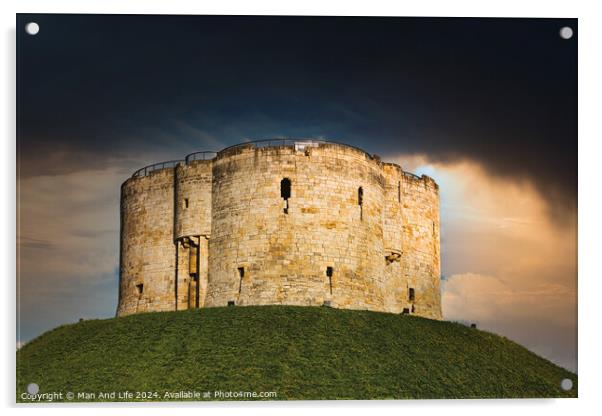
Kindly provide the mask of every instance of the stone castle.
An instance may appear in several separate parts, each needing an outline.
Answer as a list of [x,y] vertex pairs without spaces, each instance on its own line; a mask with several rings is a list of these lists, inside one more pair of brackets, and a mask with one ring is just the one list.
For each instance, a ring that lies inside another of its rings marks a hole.
[[231,305],[263,305],[272,304],[318,306],[412,314],[441,320],[439,190],[432,178],[406,173],[399,165],[382,162],[379,157],[352,146],[318,140],[293,140],[283,139],[239,144],[217,152],[201,152],[188,155],[185,160],[160,163],[141,169],[122,184],[121,193],[120,275],[117,316],[150,311],[167,311]]

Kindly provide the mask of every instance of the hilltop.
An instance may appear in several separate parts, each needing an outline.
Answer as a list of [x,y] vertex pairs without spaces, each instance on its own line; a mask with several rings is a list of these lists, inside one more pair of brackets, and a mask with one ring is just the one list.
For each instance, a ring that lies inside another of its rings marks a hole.
[[[224,391],[276,392],[276,399],[347,399],[577,397],[577,376],[551,363],[506,338],[456,323],[431,320],[412,316],[363,311],[341,310],[322,307],[259,306],[212,308],[175,312],[156,312],[111,319],[85,321],[59,327],[40,336],[17,351],[17,401],[28,384],[34,382],[40,386],[40,392],[159,392],[157,397],[139,397],[148,400],[165,400],[164,392],[196,391],[207,392]],[[571,378],[575,386],[567,393],[559,387],[563,378]],[[96,397],[92,400],[120,400]]]

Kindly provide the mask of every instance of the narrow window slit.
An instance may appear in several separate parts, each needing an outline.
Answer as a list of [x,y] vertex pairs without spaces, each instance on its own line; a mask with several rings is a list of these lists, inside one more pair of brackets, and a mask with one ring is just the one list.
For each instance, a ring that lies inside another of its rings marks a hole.
[[189,206],[189,200],[190,199],[186,198],[184,200],[184,208],[188,208]]
[[363,189],[364,188],[360,187],[358,189],[358,204],[360,207],[360,220],[363,220]]
[[281,198],[283,198],[285,202],[284,209],[284,213],[288,215],[289,202],[290,201],[288,201],[291,196],[291,181],[289,178],[285,178],[281,180],[280,186],[281,194]]
[[330,266],[328,266],[326,270],[326,274],[329,280],[329,289],[331,296],[333,292],[332,280],[333,272],[333,268]]
[[244,267],[240,267],[238,268],[239,278],[239,288],[238,293],[240,294],[242,290],[242,284],[244,276]]
[[409,301],[414,301],[415,299],[415,289],[413,288],[409,288]]

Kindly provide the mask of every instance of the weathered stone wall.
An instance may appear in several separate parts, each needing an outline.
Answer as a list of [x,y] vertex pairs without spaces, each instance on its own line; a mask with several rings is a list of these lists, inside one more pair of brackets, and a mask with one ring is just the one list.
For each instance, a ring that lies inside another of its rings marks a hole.
[[384,243],[384,254],[385,264],[384,268],[385,284],[384,310],[397,313],[402,312],[404,305],[404,293],[403,288],[405,280],[404,280],[401,266],[403,251],[403,223],[401,189],[403,172],[400,166],[387,163],[383,165],[383,174],[385,178],[386,189],[385,196],[384,231],[383,239]]
[[121,190],[121,224],[120,287],[117,315],[125,315],[140,312],[173,310],[175,302],[175,247],[173,242],[174,212],[174,172],[172,168],[156,171],[145,177],[131,178],[124,183]]
[[177,259],[177,306],[178,310],[203,306],[206,294],[208,265],[208,254],[207,239],[210,238],[211,231],[212,171],[212,160],[199,160],[178,164],[175,170],[175,226],[174,235],[178,246]]
[[[403,193],[403,235],[404,249],[402,265],[403,273],[406,283],[404,298],[407,302],[407,306],[414,314],[441,320],[440,280],[440,231],[439,208],[439,192],[437,184],[430,178],[424,175],[420,178],[404,172],[402,185]],[[414,288],[414,300],[410,299],[410,288]]]
[[[122,252],[119,315],[148,310],[168,310],[207,306],[280,304],[321,306],[326,302],[334,307],[383,311],[397,313],[406,312],[439,319],[441,315],[439,284],[439,207],[437,186],[430,178],[407,175],[398,165],[385,163],[357,148],[330,143],[306,145],[257,147],[251,144],[226,149],[209,161],[193,161],[152,173],[148,177],[128,179],[122,188]],[[290,181],[290,196],[280,186],[284,179]],[[144,293],[139,296],[135,285],[144,281]],[[410,287],[415,297],[410,299]]]
[[[378,163],[363,152],[346,146],[330,145],[296,150],[290,146],[257,148],[251,145],[218,154],[213,166],[213,215],[212,234],[209,246],[210,256],[207,306],[225,306],[229,301],[240,305],[269,304],[322,305],[326,299],[335,307],[381,310],[383,304],[384,264],[383,244],[384,180]],[[281,181],[287,177],[291,182],[291,196],[288,202],[288,213],[284,212],[286,202],[281,198]],[[358,189],[363,188],[362,207],[358,202]],[[327,275],[327,267],[332,267],[332,276]],[[242,279],[238,268],[244,268]]]
[[211,232],[211,211],[212,189],[212,160],[200,160],[198,161],[192,161],[188,164],[182,163],[178,164],[176,168],[175,189],[176,189],[175,212],[175,235],[176,239],[191,236],[204,236],[209,237]]

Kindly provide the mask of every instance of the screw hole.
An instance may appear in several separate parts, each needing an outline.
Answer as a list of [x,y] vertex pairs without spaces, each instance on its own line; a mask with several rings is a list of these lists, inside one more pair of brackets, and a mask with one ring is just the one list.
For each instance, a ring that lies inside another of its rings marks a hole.
[[561,381],[561,388],[565,391],[569,391],[572,389],[573,385],[572,379],[566,378]]
[[573,31],[571,27],[565,26],[567,27],[562,27],[559,32],[561,38],[567,40],[573,37]]
[[26,33],[27,33],[30,35],[35,35],[39,32],[40,28],[38,24],[34,22],[31,22],[26,24],[25,29]]
[[34,383],[30,383],[27,387],[27,393],[34,395],[38,393],[39,392],[39,388],[38,384]]

